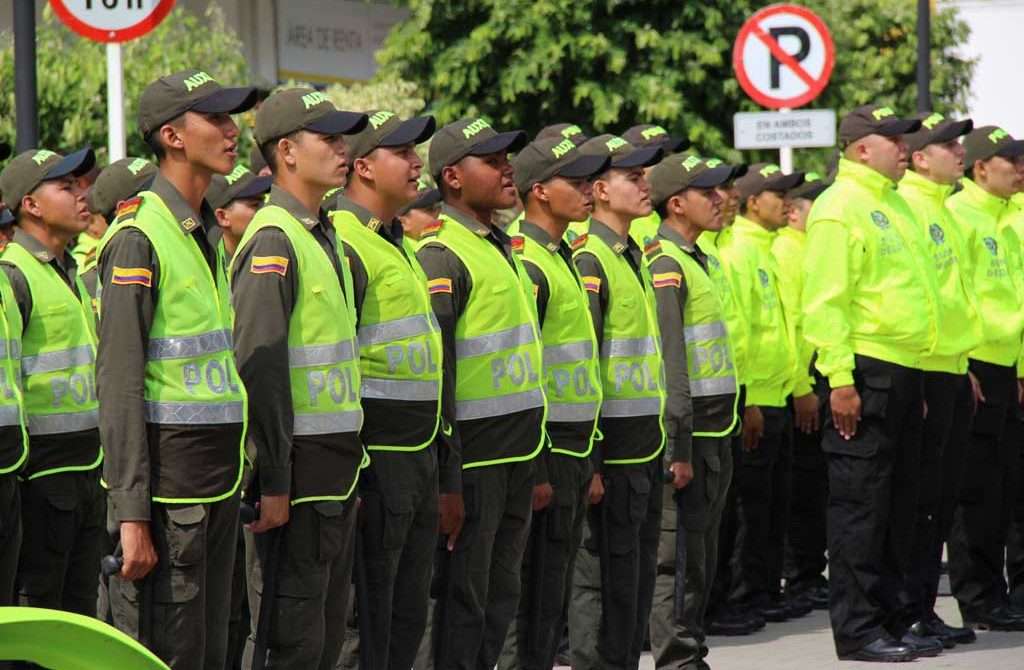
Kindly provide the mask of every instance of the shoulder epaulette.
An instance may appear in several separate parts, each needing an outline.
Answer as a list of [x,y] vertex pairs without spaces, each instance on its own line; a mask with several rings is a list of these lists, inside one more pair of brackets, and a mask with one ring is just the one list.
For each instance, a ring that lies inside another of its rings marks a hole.
[[442,228],[443,226],[443,221],[439,219],[424,227],[421,233],[420,238],[421,240],[432,237],[436,237]]
[[525,245],[525,238],[521,235],[516,235],[510,238],[511,250],[515,253],[520,254],[524,253]]
[[586,243],[590,234],[584,232],[583,234],[577,235],[572,239],[570,241],[570,245],[571,251],[575,252],[583,247]]
[[138,196],[120,202],[116,210],[115,220],[120,221],[134,217],[142,202],[142,198]]
[[654,238],[647,238],[645,241],[643,252],[645,256],[648,260],[651,260],[661,252],[661,245],[660,241]]

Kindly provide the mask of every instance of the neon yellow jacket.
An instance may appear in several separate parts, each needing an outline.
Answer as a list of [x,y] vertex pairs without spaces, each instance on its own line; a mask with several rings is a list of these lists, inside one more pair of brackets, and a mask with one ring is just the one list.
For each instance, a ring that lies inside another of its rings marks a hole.
[[938,326],[939,334],[934,353],[922,360],[924,370],[961,374],[967,372],[967,354],[982,342],[981,321],[974,298],[967,249],[959,229],[945,202],[953,187],[936,183],[909,170],[898,185],[898,192],[907,202],[916,218],[919,234],[924,235],[924,240],[934,262],[939,298]]
[[740,311],[748,315],[750,327],[748,341],[747,404],[772,407],[783,407],[793,387],[796,358],[792,332],[786,320],[778,285],[778,266],[770,250],[775,234],[750,220],[739,215],[734,222],[732,240],[725,248],[720,249],[734,298]]
[[890,179],[868,167],[841,158],[835,183],[816,199],[808,217],[802,308],[804,335],[818,351],[816,367],[836,387],[852,385],[855,353],[913,368],[921,368],[923,358],[933,352],[937,337],[937,291],[934,271],[912,214]]
[[748,372],[747,353],[750,328],[748,315],[740,310],[737,304],[717,247],[715,234],[705,232],[698,237],[697,246],[708,256],[708,274],[718,289],[729,335],[738,384],[746,385],[748,381]]
[[779,288],[787,321],[794,341],[794,349],[796,353],[793,386],[793,396],[801,397],[812,392],[815,378],[809,372],[815,348],[803,336],[801,301],[803,281],[803,265],[806,246],[806,232],[786,226],[777,232],[774,239],[771,250],[777,262],[778,270]]
[[965,243],[970,264],[972,281],[982,322],[983,342],[969,353],[970,358],[1003,366],[1016,365],[1021,355],[1022,333],[1024,329],[1024,284],[1022,276],[1020,241],[1010,222],[1011,216],[1015,213],[1008,200],[996,197],[985,191],[972,180],[966,178],[962,180],[963,190],[947,199],[947,204],[954,217]]

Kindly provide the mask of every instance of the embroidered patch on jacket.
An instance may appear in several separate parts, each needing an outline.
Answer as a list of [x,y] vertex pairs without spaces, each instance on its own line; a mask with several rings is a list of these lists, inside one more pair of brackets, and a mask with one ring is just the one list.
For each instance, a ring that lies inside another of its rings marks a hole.
[[671,272],[667,272],[665,273],[654,273],[652,277],[653,279],[653,284],[654,288],[671,287],[681,288],[682,277],[681,273]]
[[584,233],[573,238],[570,242],[570,246],[572,251],[574,252],[583,247],[586,243],[588,239],[588,234]]
[[511,238],[511,248],[513,252],[518,253],[523,253],[525,246],[525,242],[523,236],[516,236]]
[[643,253],[649,260],[662,251],[661,250],[661,245],[659,240],[651,238],[646,238]]
[[443,224],[442,220],[437,220],[424,227],[421,233],[421,238],[431,236],[436,236],[442,228]]
[[289,262],[289,258],[278,256],[253,256],[251,260],[250,272],[254,274],[260,274],[275,273],[286,277]]
[[134,217],[141,204],[142,198],[137,196],[120,202],[116,208],[115,219],[119,221]]
[[444,293],[452,294],[452,280],[449,278],[435,278],[427,281],[428,292],[431,294]]
[[124,268],[115,266],[112,275],[112,284],[117,285],[139,285],[147,287],[152,287],[152,271],[146,268]]
[[599,293],[601,285],[601,278],[596,276],[583,276],[581,279],[585,290],[594,293]]

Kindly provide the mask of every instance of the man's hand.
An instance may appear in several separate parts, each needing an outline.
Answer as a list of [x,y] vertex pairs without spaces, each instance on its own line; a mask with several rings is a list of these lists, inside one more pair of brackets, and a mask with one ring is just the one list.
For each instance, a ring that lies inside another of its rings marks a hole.
[[453,551],[464,524],[465,515],[464,499],[462,493],[441,493],[439,497],[439,532],[447,537],[447,551]]
[[139,580],[147,576],[158,563],[158,557],[153,544],[148,521],[125,521],[120,523],[120,540],[122,549],[123,563],[120,574],[121,578],[131,581]]
[[550,483],[534,485],[532,493],[532,508],[535,513],[546,508],[550,504],[554,494],[553,488]]
[[802,396],[794,398],[795,423],[798,429],[805,434],[811,434],[818,430],[820,421],[819,417],[818,398],[813,392]]
[[594,473],[591,482],[589,489],[589,503],[592,505],[596,505],[600,503],[603,498],[605,491],[602,476],[598,473]]
[[671,463],[669,468],[672,473],[674,478],[672,483],[675,489],[679,490],[685,488],[692,480],[694,475],[691,463],[683,461],[677,461]]
[[743,421],[742,445],[744,450],[749,451],[758,448],[760,439],[764,433],[764,417],[759,407],[752,405],[745,407]]
[[830,403],[834,425],[844,439],[849,440],[854,437],[861,417],[861,399],[855,387],[850,385],[832,389],[830,396]]
[[986,402],[980,382],[974,374],[968,371],[968,375],[971,386],[972,394],[972,415],[976,414],[979,404]]
[[262,495],[258,504],[257,512],[258,516],[256,520],[247,527],[250,531],[257,534],[262,533],[283,525],[288,522],[290,513],[290,498],[288,494],[280,495]]

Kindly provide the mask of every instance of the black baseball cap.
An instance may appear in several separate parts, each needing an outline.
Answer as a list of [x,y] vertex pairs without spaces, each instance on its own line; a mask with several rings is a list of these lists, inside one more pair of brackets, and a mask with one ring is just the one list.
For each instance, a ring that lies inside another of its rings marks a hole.
[[803,174],[803,182],[786,192],[785,197],[793,199],[801,198],[813,201],[823,192],[829,187],[830,183],[823,178],[819,173],[811,171]]
[[995,156],[1013,159],[1024,155],[1024,140],[1016,140],[1003,129],[997,126],[983,126],[974,129],[964,137],[965,158],[964,163],[967,169],[973,168],[975,162],[987,160]]
[[590,177],[605,172],[611,163],[611,156],[606,156],[582,154],[570,138],[549,137],[533,141],[521,150],[511,161],[515,173],[514,177],[517,189],[521,195],[527,193],[534,184],[543,182],[557,176],[572,178],[581,178]]
[[24,196],[32,192],[43,182],[68,176],[78,176],[89,171],[95,163],[95,154],[91,148],[84,148],[65,156],[46,149],[31,149],[20,154],[11,160],[0,174],[0,192],[11,211],[16,214]]
[[802,172],[795,172],[788,175],[782,172],[778,165],[771,163],[756,163],[751,165],[745,175],[736,180],[736,185],[743,200],[751,196],[757,195],[765,191],[771,191],[783,194],[801,184],[805,178]]
[[254,87],[224,87],[203,70],[187,69],[160,78],[146,86],[139,99],[138,126],[143,136],[147,136],[167,122],[188,111],[204,113],[224,113],[233,114],[243,112],[253,107],[257,101],[258,93]]
[[446,167],[454,164],[467,156],[482,156],[502,152],[517,152],[525,146],[527,141],[526,134],[520,130],[498,133],[486,120],[477,118],[465,118],[446,125],[436,132],[431,142],[428,158],[430,173],[439,183],[441,171]]
[[941,113],[931,113],[918,116],[921,123],[920,129],[915,132],[906,135],[904,139],[910,151],[918,151],[931,144],[941,144],[965,135],[973,129],[973,121],[969,119],[958,120],[946,119]]
[[300,130],[305,130],[326,135],[354,134],[360,132],[367,125],[367,116],[361,113],[337,110],[334,104],[324,93],[308,88],[293,88],[275,92],[264,101],[256,113],[254,136],[260,146]]
[[578,125],[569,123],[557,123],[545,127],[540,130],[534,139],[539,140],[554,137],[569,139],[578,146],[590,139]]
[[652,168],[648,176],[650,187],[652,205],[657,208],[674,195],[689,188],[712,188],[722,185],[734,177],[735,167],[724,163],[716,159],[704,159],[698,156],[675,153],[665,158]]
[[898,117],[890,106],[871,104],[861,106],[853,110],[843,117],[839,125],[839,142],[841,147],[846,147],[851,143],[866,136],[874,134],[890,137],[905,135],[916,132],[921,126],[921,121],[917,119],[907,119]]
[[348,139],[350,161],[365,156],[380,147],[399,147],[424,142],[432,136],[436,128],[436,122],[433,116],[414,117],[404,121],[393,112],[386,110],[367,111],[368,121],[363,129]]
[[0,208],[0,228],[5,228],[11,226],[16,222],[16,218],[10,210],[5,206]]
[[440,204],[443,199],[439,190],[435,188],[426,188],[420,190],[416,199],[400,209],[398,213],[399,216],[404,215],[414,209],[430,209]]
[[150,186],[157,173],[157,167],[147,159],[130,157],[111,163],[102,170],[89,190],[86,200],[91,213],[103,215],[109,222],[119,203],[129,199]]
[[249,152],[249,164],[252,171],[257,173],[267,166],[267,162],[260,149],[258,144],[254,143]]
[[621,137],[609,134],[603,134],[592,138],[579,147],[579,151],[584,154],[612,157],[610,168],[619,168],[626,169],[638,167],[649,167],[659,162],[662,158],[664,153],[662,148],[653,146],[637,148],[629,142]]
[[655,146],[660,147],[667,153],[675,153],[683,151],[691,146],[688,139],[670,135],[666,129],[660,125],[646,124],[640,124],[630,128],[623,133],[621,137],[637,147],[646,147]]
[[224,175],[214,174],[204,198],[214,209],[226,207],[234,200],[249,198],[260,198],[269,191],[273,182],[273,176],[258,176],[244,165],[238,164],[231,173]]

